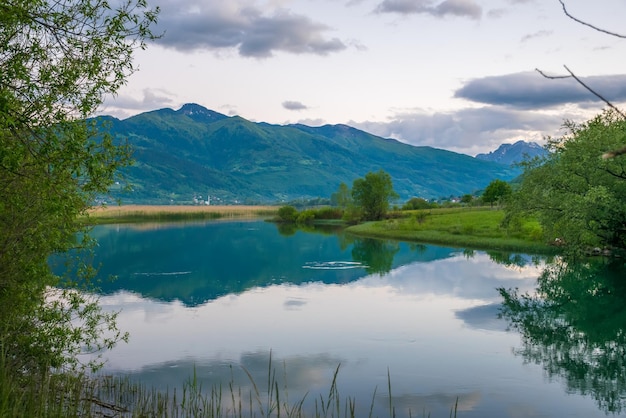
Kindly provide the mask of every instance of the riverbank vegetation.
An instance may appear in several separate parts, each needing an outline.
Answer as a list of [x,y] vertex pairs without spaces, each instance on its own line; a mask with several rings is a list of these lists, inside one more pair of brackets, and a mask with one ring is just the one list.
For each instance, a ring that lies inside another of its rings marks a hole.
[[382,238],[412,241],[458,247],[468,247],[476,249],[488,249],[534,253],[555,253],[558,249],[545,243],[541,227],[537,221],[531,218],[521,221],[514,230],[501,225],[506,215],[502,209],[493,209],[489,207],[465,208],[458,208],[444,208],[402,212],[402,216],[377,222],[368,222],[348,227],[347,232],[358,235]]
[[545,236],[558,240],[570,253],[583,253],[593,249],[597,252],[624,256],[626,248],[626,157],[613,155],[609,151],[623,147],[626,142],[626,121],[623,116],[612,110],[607,111],[582,124],[567,122],[568,134],[559,138],[550,138],[547,147],[550,152],[546,157],[526,162],[521,183],[506,206],[506,225],[516,226],[523,219],[530,217],[536,218],[544,230]]
[[83,217],[79,218],[80,222],[91,225],[101,224],[118,223],[159,222],[176,221],[185,221],[238,218],[244,219],[275,216],[278,211],[278,206],[212,206],[208,205],[166,206],[134,205],[97,207],[90,210]]
[[[9,0],[0,3],[0,380],[0,416],[66,416],[72,409],[71,401],[80,398],[80,392],[65,389],[79,376],[100,366],[99,360],[82,364],[80,354],[111,348],[127,336],[116,329],[115,315],[102,311],[96,300],[79,291],[69,290],[77,277],[63,277],[52,272],[48,262],[51,255],[89,246],[91,242],[77,219],[118,180],[119,169],[131,163],[131,152],[127,144],[114,141],[104,127],[89,119],[99,108],[105,97],[115,95],[135,68],[132,58],[136,49],[143,48],[156,37],[151,31],[159,12],[158,8],[149,7],[145,0],[123,0],[111,5],[106,2],[90,0],[67,1]],[[91,266],[76,259],[75,271],[87,280],[94,274]]]
[[[306,394],[302,399],[290,399],[288,388],[280,376],[288,377],[287,370],[276,370],[270,357],[267,380],[255,383],[247,369],[241,368],[250,381],[252,389],[242,390],[233,380],[207,388],[202,387],[195,373],[180,385],[180,390],[159,391],[136,382],[124,376],[93,376],[64,374],[48,374],[42,379],[26,379],[15,382],[16,374],[10,372],[5,363],[6,358],[0,358],[0,417],[61,418],[140,417],[164,418],[177,417],[204,418],[252,417],[299,418],[317,418],[336,417],[357,418],[363,415],[357,411],[369,410],[369,416],[373,417],[373,408],[378,398],[390,400],[385,402],[389,418],[404,417],[392,402],[392,390],[391,375],[387,374],[387,388],[372,388],[372,397],[359,402],[353,397],[343,397],[337,384],[340,365],[336,367],[327,392],[318,395]],[[409,411],[407,417],[431,416],[424,411]],[[456,417],[458,404],[450,405],[449,417]]]
[[[448,207],[439,207],[435,205],[427,209],[411,210],[397,210],[389,212],[385,220],[364,222],[353,224],[342,218],[342,211],[325,209],[311,209],[299,212],[291,207],[282,207],[278,212],[278,217],[274,219],[279,223],[293,223],[302,227],[309,225],[341,220],[347,233],[360,236],[417,242],[477,249],[486,249],[535,253],[555,253],[561,250],[544,239],[543,229],[537,220],[531,217],[522,219],[513,226],[507,226],[503,224],[507,213],[501,208],[493,208],[489,206],[468,207],[464,206]],[[332,213],[332,217],[325,216]]]

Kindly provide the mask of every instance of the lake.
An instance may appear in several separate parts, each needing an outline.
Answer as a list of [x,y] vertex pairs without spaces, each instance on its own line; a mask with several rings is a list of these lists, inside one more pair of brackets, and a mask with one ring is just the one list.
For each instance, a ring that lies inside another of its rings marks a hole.
[[[102,281],[100,304],[107,310],[119,310],[118,325],[130,334],[130,341],[105,354],[108,360],[103,373],[124,374],[149,386],[170,391],[195,374],[204,389],[232,383],[246,393],[254,389],[251,380],[262,390],[266,390],[269,369],[274,369],[281,388],[285,386],[292,404],[305,397],[306,405],[327,396],[337,368],[336,382],[340,397],[356,399],[357,416],[368,416],[373,401],[374,416],[389,416],[390,395],[398,417],[419,416],[448,417],[457,402],[458,417],[598,417],[620,412],[624,401],[623,369],[612,368],[618,375],[610,377],[569,370],[567,360],[577,347],[553,354],[553,347],[562,348],[567,343],[541,341],[547,322],[533,323],[536,313],[523,312],[512,293],[507,301],[510,308],[501,318],[504,298],[498,289],[513,289],[533,295],[538,290],[538,278],[546,272],[547,260],[522,254],[505,254],[381,240],[358,239],[331,228],[312,231],[295,230],[260,221],[217,221],[198,223],[115,225],[95,227],[92,234],[98,241],[95,263],[102,263],[100,277],[117,276],[117,281]],[[590,347],[587,337],[585,348],[591,350],[591,366],[603,359],[597,345]],[[549,325],[563,328],[563,315],[555,314]],[[545,301],[533,307],[545,310]],[[621,348],[612,354],[624,355]],[[541,358],[549,350],[549,359]]]

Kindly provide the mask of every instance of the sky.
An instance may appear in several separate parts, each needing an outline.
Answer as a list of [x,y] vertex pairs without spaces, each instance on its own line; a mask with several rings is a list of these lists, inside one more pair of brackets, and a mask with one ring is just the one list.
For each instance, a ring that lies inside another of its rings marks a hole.
[[[238,115],[251,121],[282,125],[296,123],[317,126],[328,124],[346,124],[386,138],[392,138],[416,146],[430,146],[470,155],[492,151],[502,144],[524,140],[543,144],[546,136],[563,136],[565,120],[583,122],[602,112],[607,105],[572,78],[550,79],[541,75],[559,76],[571,73],[617,107],[626,104],[626,34],[626,0],[327,0],[148,0],[149,5],[161,9],[155,32],[164,35],[135,54],[136,71],[115,97],[107,97],[99,113],[124,119],[142,112],[164,108],[179,109],[184,103],[195,103],[229,116]],[[610,32],[606,34],[572,18]]]

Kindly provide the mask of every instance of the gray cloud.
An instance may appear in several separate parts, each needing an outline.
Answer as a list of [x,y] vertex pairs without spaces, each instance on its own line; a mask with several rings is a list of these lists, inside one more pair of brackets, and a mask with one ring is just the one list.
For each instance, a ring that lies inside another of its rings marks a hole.
[[500,9],[494,9],[490,10],[487,12],[487,16],[490,18],[498,19],[501,18],[507,14],[508,14],[508,11],[504,9],[498,8]]
[[223,5],[210,5],[192,1],[183,3],[171,1],[163,4],[156,32],[163,31],[165,35],[156,42],[162,46],[185,52],[201,50],[215,50],[236,48],[241,56],[260,58],[270,57],[277,51],[299,54],[310,54],[325,55],[347,49],[346,44],[337,38],[329,38],[324,35],[332,29],[323,24],[315,22],[305,16],[293,14],[288,11],[280,9],[268,14],[257,8],[233,2]]
[[518,140],[541,142],[546,135],[558,135],[564,120],[568,115],[553,116],[531,111],[525,111],[493,106],[488,107],[463,109],[455,112],[445,113],[406,112],[397,114],[387,122],[349,122],[350,125],[382,137],[393,138],[417,146],[430,146],[473,155],[478,153],[491,151],[504,142],[512,143]]
[[473,0],[446,0],[436,5],[430,0],[385,0],[376,7],[375,12],[380,13],[418,14],[428,14],[440,17],[449,16],[447,15],[466,17],[474,19],[480,19],[482,14],[482,8]]
[[[576,103],[581,104],[595,102],[599,102],[598,98],[592,94],[572,78],[556,79],[548,79],[536,72],[524,72],[500,76],[493,76],[472,80],[456,91],[454,97],[470,100],[475,102],[496,105],[509,106],[522,109],[539,108],[547,108],[565,104]],[[614,102],[626,101],[626,75],[608,75],[602,76],[580,77],[583,82],[607,99]]]
[[551,31],[543,30],[524,36],[521,40],[521,42],[525,42],[536,38],[542,38],[547,37],[553,34],[555,32]]
[[287,109],[288,110],[292,110],[297,111],[304,110],[308,109],[308,107],[300,102],[298,101],[286,101],[282,103],[283,108]]

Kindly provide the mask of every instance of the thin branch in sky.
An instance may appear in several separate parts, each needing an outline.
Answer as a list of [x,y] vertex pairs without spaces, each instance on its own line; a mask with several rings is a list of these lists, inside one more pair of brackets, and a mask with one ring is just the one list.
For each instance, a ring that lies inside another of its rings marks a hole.
[[597,31],[617,37],[621,38],[626,39],[626,35],[624,35],[609,31],[596,26],[581,20],[571,15],[568,11],[563,1],[564,0],[559,0],[562,6],[564,14],[571,19],[578,23],[589,27]]
[[538,69],[535,70],[546,78],[551,79],[573,78],[582,86],[594,95],[605,103],[612,109],[614,110],[626,120],[626,114],[625,114],[607,99],[587,85],[566,66],[564,64],[564,67],[569,74],[570,75],[555,76],[551,76],[546,74],[542,71]]

